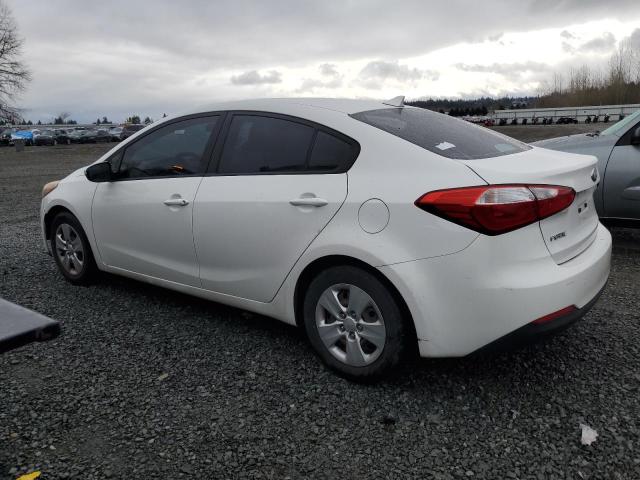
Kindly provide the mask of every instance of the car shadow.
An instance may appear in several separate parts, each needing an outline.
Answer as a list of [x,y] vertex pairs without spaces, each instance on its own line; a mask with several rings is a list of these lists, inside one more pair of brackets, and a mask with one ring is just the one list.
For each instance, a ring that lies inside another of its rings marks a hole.
[[[362,388],[405,390],[423,390],[427,384],[433,389],[441,387],[448,390],[483,384],[506,392],[516,384],[531,383],[553,385],[555,375],[560,374],[577,362],[575,355],[566,356],[566,351],[574,351],[579,347],[581,327],[577,325],[543,342],[512,349],[473,354],[459,358],[429,359],[413,357],[405,361],[393,376]],[[162,309],[175,309],[180,315],[196,317],[198,321],[178,324],[182,333],[209,339],[202,347],[204,351],[215,346],[219,327],[223,327],[228,334],[261,337],[261,341],[271,341],[281,358],[283,368],[294,368],[302,355],[311,363],[314,355],[304,332],[295,327],[272,318],[138,281],[110,274],[103,274],[97,285],[111,290],[115,296],[132,295],[160,305]],[[139,319],[143,328],[145,322],[156,322],[154,318],[145,319],[143,315]],[[317,370],[310,377],[326,370],[317,360]],[[251,355],[252,343],[246,342],[246,355]],[[552,374],[546,376],[539,374],[546,371]],[[288,348],[280,348],[284,342]]]

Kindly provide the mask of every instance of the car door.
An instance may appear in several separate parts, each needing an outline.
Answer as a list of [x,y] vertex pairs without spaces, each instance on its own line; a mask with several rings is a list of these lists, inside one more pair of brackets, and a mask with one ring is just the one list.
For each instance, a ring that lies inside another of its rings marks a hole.
[[262,302],[271,302],[288,273],[299,257],[335,214],[345,200],[347,192],[347,171],[359,152],[358,143],[335,132],[326,131],[310,123],[288,117],[249,113],[229,114],[226,122],[224,140],[215,154],[211,174],[204,178],[197,195],[194,210],[194,240],[199,261],[202,287],[212,291]]
[[635,145],[631,143],[632,134],[640,124],[636,124],[623,135],[611,152],[604,177],[604,193],[603,198],[605,217],[625,219],[640,219],[640,145]]
[[116,180],[99,184],[93,200],[92,215],[95,236],[102,261],[108,266],[192,286],[201,286],[193,241],[192,217],[193,202],[211,153],[220,122],[220,115],[210,115],[183,119],[164,125],[137,139],[116,154],[112,160]]

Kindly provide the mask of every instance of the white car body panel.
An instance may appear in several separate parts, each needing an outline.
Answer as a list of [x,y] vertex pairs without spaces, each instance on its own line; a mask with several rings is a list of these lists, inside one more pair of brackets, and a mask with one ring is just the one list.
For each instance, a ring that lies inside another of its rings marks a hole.
[[[560,266],[551,258],[537,230],[537,225],[530,226],[496,237],[481,236],[468,248],[456,255],[394,265],[379,268],[401,292],[413,314],[418,337],[421,355],[427,357],[464,356],[513,331],[550,313],[572,305],[581,308],[603,288],[607,280],[610,266],[611,236],[607,229],[599,224],[596,240],[583,253]],[[421,285],[423,289],[417,290],[414,285]]]
[[[347,195],[347,173],[328,175],[263,175],[209,176],[204,178],[197,195],[194,212],[194,240],[200,267],[202,288],[216,292],[263,302],[270,302],[299,257],[340,208]],[[320,207],[291,205],[290,201],[304,197],[315,197],[328,201],[327,205]]]
[[[328,126],[360,142],[361,153],[348,173],[328,175],[220,175],[127,181],[98,184],[87,181],[82,168],[65,179],[42,202],[43,236],[45,215],[53,208],[67,208],[78,218],[88,237],[100,269],[266,315],[296,325],[295,295],[298,278],[312,262],[331,256],[343,256],[365,263],[385,276],[402,296],[412,316],[422,356],[463,356],[535,319],[570,305],[583,306],[601,290],[608,276],[611,245],[611,235],[597,223],[588,240],[570,259],[552,255],[544,238],[563,221],[557,216],[496,237],[488,237],[418,209],[413,202],[428,191],[490,183],[549,183],[572,186],[579,192],[591,189],[594,183],[582,178],[593,159],[532,149],[521,154],[466,162],[448,159],[349,117],[349,113],[390,107],[378,102],[319,99],[269,99],[216,104],[190,113],[235,110],[270,112],[294,116]],[[306,193],[327,199],[328,206],[304,208],[289,205],[288,201]],[[146,128],[117,145],[96,162],[103,161],[147,132]],[[162,201],[178,194],[190,203],[184,207],[167,207]],[[148,127],[153,128],[177,117],[169,117]],[[528,160],[516,165],[519,155]]]
[[[95,192],[92,214],[94,234],[99,240],[98,247],[104,265],[128,270],[149,276],[197,287],[201,286],[192,232],[193,204],[202,177],[183,177],[179,178],[160,178],[99,183]],[[189,203],[184,206],[166,206],[163,201],[182,198]]]

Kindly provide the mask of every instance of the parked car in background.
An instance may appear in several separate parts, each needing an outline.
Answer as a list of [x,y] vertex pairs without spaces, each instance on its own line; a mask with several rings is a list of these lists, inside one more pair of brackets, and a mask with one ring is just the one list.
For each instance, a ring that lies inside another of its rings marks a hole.
[[578,120],[574,118],[568,117],[559,117],[556,121],[555,123],[558,124],[577,124],[578,122]]
[[599,172],[598,179],[599,183],[594,196],[596,210],[605,223],[618,224],[629,226],[640,226],[640,109],[633,114],[618,122],[601,132],[586,133],[544,140],[532,143],[539,147],[566,152],[594,155],[598,160],[597,168]]
[[81,143],[80,139],[86,130],[84,130],[74,129],[67,134],[72,144],[73,143]]
[[113,127],[109,129],[109,134],[111,138],[112,141],[116,141],[116,142],[121,140],[121,135],[123,131],[123,127]]
[[18,130],[13,132],[11,136],[11,144],[16,140],[23,140],[26,146],[32,146],[34,143],[34,134],[32,130]]
[[124,140],[132,135],[138,131],[139,131],[146,127],[146,125],[140,124],[130,124],[124,126],[120,136],[120,140]]
[[67,145],[71,143],[70,133],[72,132],[66,129],[56,129],[54,132],[54,137],[57,143],[60,144],[67,144]]
[[83,143],[81,144],[90,143],[103,143],[110,142],[111,138],[107,130],[103,129],[88,129],[81,131],[77,138],[77,143]]
[[58,143],[55,139],[55,135],[53,130],[40,130],[34,137],[34,143],[36,146],[49,145],[54,145]]
[[95,143],[95,130],[91,129],[88,129],[80,131],[80,134],[78,138],[78,143]]
[[14,128],[5,128],[0,134],[0,145],[5,146],[9,146],[12,142],[12,134],[17,130]]
[[97,143],[105,143],[110,142],[112,141],[111,136],[108,129],[98,129],[94,131],[94,141]]
[[331,368],[352,379],[371,380],[395,368],[404,356],[418,350],[423,357],[463,356],[494,343],[534,338],[562,329],[585,314],[595,303],[608,278],[612,236],[598,221],[593,202],[595,158],[534,148],[492,130],[421,108],[405,107],[400,97],[384,103],[364,100],[290,98],[228,102],[155,123],[139,135],[123,142],[92,165],[44,187],[41,208],[42,243],[52,255],[62,276],[75,285],[89,282],[98,270],[119,274],[274,317],[303,328],[319,357]]

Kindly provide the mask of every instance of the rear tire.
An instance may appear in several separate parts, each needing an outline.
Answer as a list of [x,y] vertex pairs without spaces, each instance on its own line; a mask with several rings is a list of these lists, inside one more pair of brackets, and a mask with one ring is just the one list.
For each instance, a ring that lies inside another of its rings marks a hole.
[[59,270],[66,280],[75,285],[89,285],[95,278],[98,271],[90,244],[83,229],[76,217],[68,212],[61,212],[52,220],[50,235],[51,250]]
[[307,335],[316,353],[327,366],[345,378],[360,382],[372,382],[387,375],[394,370],[409,351],[407,347],[411,331],[393,294],[375,275],[363,269],[352,266],[336,266],[323,271],[312,280],[305,295],[303,306],[304,324]]

